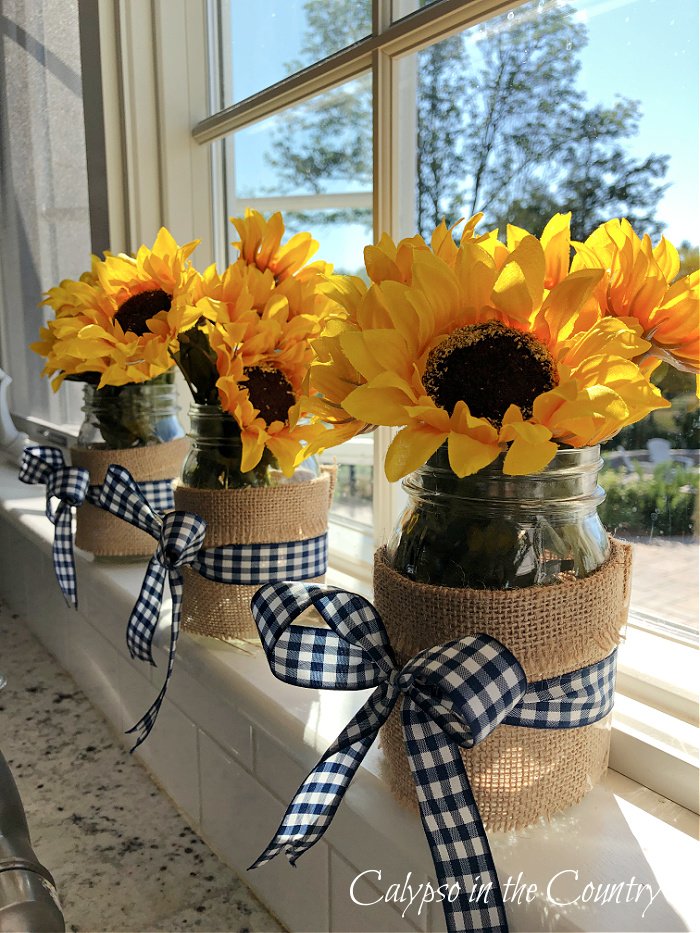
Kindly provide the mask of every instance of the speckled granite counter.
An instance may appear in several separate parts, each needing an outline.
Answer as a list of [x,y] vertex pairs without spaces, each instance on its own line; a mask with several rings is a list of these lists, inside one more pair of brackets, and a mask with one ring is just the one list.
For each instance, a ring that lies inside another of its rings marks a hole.
[[73,682],[28,631],[22,619],[0,606],[0,667],[9,685],[0,693],[0,745],[11,766],[25,806],[35,852],[56,878],[69,931],[276,931],[281,929],[245,886],[190,829],[137,762],[118,743],[109,726]]

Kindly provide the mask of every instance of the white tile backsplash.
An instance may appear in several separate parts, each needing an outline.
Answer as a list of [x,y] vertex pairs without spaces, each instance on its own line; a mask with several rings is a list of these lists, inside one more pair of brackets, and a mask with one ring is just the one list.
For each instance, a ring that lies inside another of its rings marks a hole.
[[[134,753],[145,765],[156,781],[169,795],[193,825],[198,827],[200,819],[200,807],[197,726],[166,697],[162,705],[155,725],[149,737]],[[157,696],[160,686],[152,683],[143,676],[140,669],[148,670],[148,666],[140,661],[127,662],[120,659],[119,668],[120,691],[123,699],[123,732],[131,728],[145,713]],[[138,738],[136,732],[124,737],[130,749]],[[164,670],[159,667],[160,676],[164,676]]]
[[282,852],[271,862],[252,871],[246,871],[273,837],[286,806],[269,792],[207,736],[200,732],[200,758],[202,797],[202,814],[201,833],[206,842],[243,877],[246,882],[287,928],[296,931],[325,931],[329,929],[329,885],[328,848],[323,841],[319,842],[292,867]]
[[[357,869],[331,849],[331,912],[330,933],[374,933],[378,931],[385,933],[403,933],[426,929],[428,914],[427,907],[423,907],[419,916],[419,897],[409,908],[408,898],[401,907],[385,899],[389,885],[385,880],[386,876],[382,871],[382,889],[374,886],[369,879],[378,880],[376,873],[367,874],[368,870],[377,868],[373,859],[369,856],[366,869]],[[401,915],[405,908],[405,916]]]
[[[173,674],[168,691],[168,700],[174,704],[190,719],[197,723],[199,728],[213,739],[228,753],[235,757],[249,770],[253,770],[253,726],[246,717],[232,705],[195,679],[176,658]],[[167,658],[164,650],[158,649],[153,653],[160,668],[164,667]]]

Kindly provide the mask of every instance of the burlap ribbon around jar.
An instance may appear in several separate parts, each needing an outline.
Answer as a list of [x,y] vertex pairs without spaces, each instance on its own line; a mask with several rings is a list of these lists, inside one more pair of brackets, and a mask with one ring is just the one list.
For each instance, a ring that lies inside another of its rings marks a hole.
[[[102,485],[109,465],[116,464],[126,467],[137,482],[172,480],[179,475],[183,461],[189,448],[189,438],[181,438],[166,443],[126,449],[93,449],[71,448],[70,453],[72,466],[85,468],[89,471],[91,485]],[[76,546],[99,557],[150,557],[153,553],[153,538],[129,523],[85,501],[77,511]]]
[[[374,574],[375,602],[400,665],[421,650],[482,631],[506,645],[521,664],[530,683],[573,671],[606,658],[619,642],[627,616],[630,592],[632,546],[611,538],[611,554],[603,566],[586,578],[551,585],[509,590],[460,589],[415,583],[390,568],[384,548],[376,552]],[[578,803],[601,778],[608,767],[610,716],[592,725],[571,729],[540,729],[502,725],[476,747],[461,752],[479,810],[487,830],[519,829]],[[394,795],[405,806],[418,810],[415,786],[407,760],[399,712],[396,708],[381,731],[387,776]]]
[[[328,524],[328,513],[336,481],[336,467],[322,467],[321,475],[309,481],[268,487],[251,487],[223,490],[209,490],[177,485],[175,489],[175,509],[196,513],[208,521],[204,548],[230,544],[262,544],[310,539],[326,533]],[[260,585],[226,584],[209,581],[189,567],[183,567],[183,581],[182,625],[187,632],[213,637],[227,642],[259,644],[258,632],[251,613],[250,602]],[[322,582],[323,578],[315,578],[315,582]]]

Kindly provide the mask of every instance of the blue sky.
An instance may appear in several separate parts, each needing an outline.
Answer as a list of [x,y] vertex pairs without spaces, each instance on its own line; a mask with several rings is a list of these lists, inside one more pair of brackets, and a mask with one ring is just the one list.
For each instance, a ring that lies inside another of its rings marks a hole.
[[[587,92],[589,103],[613,104],[616,94],[641,100],[643,116],[639,135],[628,142],[630,151],[641,158],[652,153],[670,153],[671,159],[667,179],[671,184],[659,207],[659,216],[667,225],[665,235],[676,244],[686,239],[699,243],[700,196],[698,186],[698,0],[572,0],[589,33],[589,44],[582,54],[579,86]],[[284,62],[299,56],[304,26],[302,1],[259,0],[253,5],[244,0],[231,0],[234,35],[246,36],[243,48],[234,44],[233,75],[236,101],[285,76]],[[237,190],[248,193],[263,193],[261,188],[274,189],[276,180],[259,155],[269,146],[271,126],[268,120],[238,134],[236,145]],[[354,257],[358,266],[367,233],[361,228],[318,232],[323,247],[319,254],[337,263],[345,254]]]
[[590,101],[610,103],[615,93],[642,101],[643,116],[639,135],[629,142],[629,149],[641,157],[653,152],[671,154],[671,159],[667,178],[671,185],[659,207],[659,216],[668,224],[665,234],[673,243],[686,239],[699,243],[700,208],[698,180],[698,0],[583,0],[575,4],[589,30],[589,44],[582,56],[581,86],[586,88]]

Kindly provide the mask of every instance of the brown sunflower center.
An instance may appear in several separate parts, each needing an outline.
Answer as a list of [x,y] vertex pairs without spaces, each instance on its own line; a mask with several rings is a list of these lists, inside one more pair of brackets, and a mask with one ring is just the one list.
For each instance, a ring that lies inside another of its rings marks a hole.
[[558,382],[555,363],[546,347],[532,335],[520,332],[499,322],[493,321],[459,328],[429,353],[423,380],[426,391],[436,404],[451,414],[459,400],[466,402],[472,416],[486,418],[498,428],[509,405],[514,404],[520,408],[525,419],[531,417],[533,402],[538,395],[553,388]]
[[268,425],[274,421],[287,422],[289,409],[295,402],[295,398],[291,384],[284,374],[279,370],[270,366],[254,366],[243,369],[247,379],[244,385],[248,390],[251,403],[260,411],[260,415]]
[[147,321],[162,311],[168,311],[171,306],[172,297],[160,289],[141,292],[127,299],[120,307],[115,315],[115,319],[119,324],[124,332],[129,331],[139,336],[148,332]]

